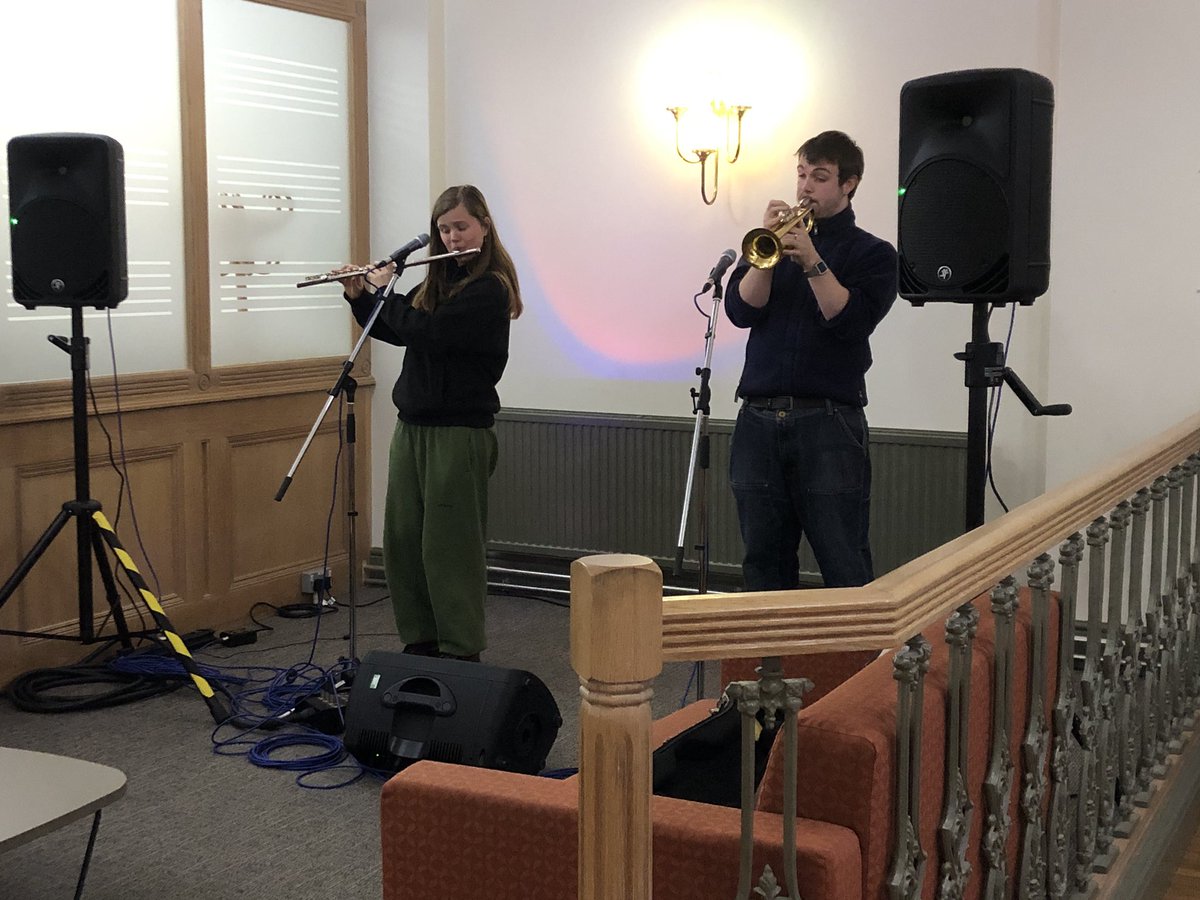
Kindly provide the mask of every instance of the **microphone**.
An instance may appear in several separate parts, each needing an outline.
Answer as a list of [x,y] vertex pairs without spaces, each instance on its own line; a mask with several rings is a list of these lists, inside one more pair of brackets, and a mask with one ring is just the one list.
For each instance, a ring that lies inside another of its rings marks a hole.
[[399,263],[410,254],[416,250],[426,246],[430,240],[430,235],[423,233],[418,235],[388,256],[373,264],[370,268],[375,269],[381,268],[393,262]]
[[736,255],[734,250],[731,248],[724,251],[717,263],[710,272],[708,277],[702,289],[701,294],[706,293],[719,282],[727,270],[736,260]]

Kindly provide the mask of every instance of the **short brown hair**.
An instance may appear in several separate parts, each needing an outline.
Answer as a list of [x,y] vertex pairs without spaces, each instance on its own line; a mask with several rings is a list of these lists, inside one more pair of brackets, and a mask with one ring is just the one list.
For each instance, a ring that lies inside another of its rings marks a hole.
[[[843,184],[850,178],[862,179],[865,165],[862,150],[845,132],[832,130],[823,132],[805,141],[795,153],[798,158],[802,157],[811,163],[822,162],[837,164],[839,184]],[[851,199],[857,189],[857,185],[848,193]]]

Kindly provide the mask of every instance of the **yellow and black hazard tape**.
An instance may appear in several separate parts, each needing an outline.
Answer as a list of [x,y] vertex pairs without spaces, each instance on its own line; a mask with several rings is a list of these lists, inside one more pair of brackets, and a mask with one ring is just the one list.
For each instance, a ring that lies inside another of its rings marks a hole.
[[101,535],[114,554],[129,579],[149,609],[157,626],[210,708],[214,718],[219,723],[228,718],[228,713],[216,697],[216,693],[210,683],[201,673],[186,645],[175,629],[160,603],[145,581],[133,560],[120,543],[113,528],[101,510],[92,512],[93,521],[99,526]]

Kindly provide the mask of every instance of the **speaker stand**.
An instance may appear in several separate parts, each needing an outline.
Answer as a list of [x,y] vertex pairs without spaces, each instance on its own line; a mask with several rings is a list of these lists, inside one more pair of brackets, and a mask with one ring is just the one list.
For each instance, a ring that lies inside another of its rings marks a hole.
[[1071,404],[1042,405],[1011,368],[1005,365],[1004,345],[990,340],[988,326],[992,303],[977,301],[973,304],[972,323],[972,338],[963,351],[954,356],[966,364],[965,383],[969,393],[968,415],[967,470],[965,512],[965,530],[970,531],[984,523],[984,506],[991,435],[988,419],[988,390],[1007,383],[1032,416],[1059,416],[1071,414]]
[[[72,334],[70,339],[55,334],[48,337],[53,344],[68,353],[71,359],[75,498],[64,503],[60,511],[0,589],[0,610],[4,606],[70,520],[75,519],[79,630],[78,636],[0,628],[0,634],[92,644],[97,641],[94,619],[92,562],[93,557],[104,585],[109,610],[123,648],[133,649],[133,637],[155,637],[170,647],[200,692],[218,725],[229,715],[200,671],[160,605],[117,538],[114,530],[103,514],[101,504],[90,496],[90,479],[86,398],[86,376],[88,369],[88,340],[83,333],[82,307],[71,308]],[[112,567],[104,550],[106,542],[150,611],[157,627],[152,630],[130,632],[126,624]]]

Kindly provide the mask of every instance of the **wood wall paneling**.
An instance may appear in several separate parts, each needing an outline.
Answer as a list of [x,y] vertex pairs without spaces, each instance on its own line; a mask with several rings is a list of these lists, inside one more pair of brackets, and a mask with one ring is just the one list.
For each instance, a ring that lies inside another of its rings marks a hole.
[[[324,400],[320,392],[306,391],[297,394],[134,411],[122,415],[127,469],[136,509],[137,529],[127,498],[118,509],[119,478],[108,462],[106,439],[93,418],[89,432],[91,492],[178,631],[239,625],[254,603],[284,604],[309,600],[299,592],[299,572],[321,567],[327,521],[335,596],[344,596],[349,575],[345,453],[337,471],[337,500],[330,520],[339,437],[337,405],[333,406],[309,448],[283,501],[274,501],[275,492],[291,466]],[[66,502],[75,498],[72,432],[70,419],[0,425],[0,503],[8,513],[0,522],[0,580],[6,580]],[[78,599],[75,525],[73,520],[58,536],[0,612],[0,628],[78,635]],[[0,682],[35,666],[56,665],[82,658],[89,650],[79,644],[26,637],[0,636]],[[358,547],[369,547],[370,470],[365,443],[359,443],[356,492]],[[370,387],[361,388],[356,410],[359,434],[370,434]],[[105,618],[108,605],[97,573],[93,589],[97,625]],[[124,597],[130,628],[140,628],[140,619]],[[115,416],[105,416],[109,430],[117,440]],[[109,621],[103,633],[114,633]]]

